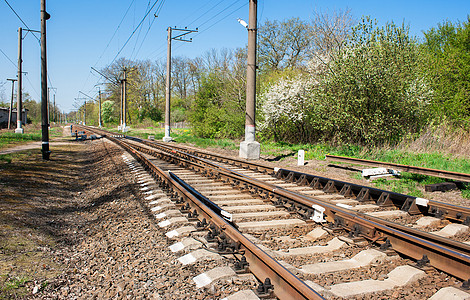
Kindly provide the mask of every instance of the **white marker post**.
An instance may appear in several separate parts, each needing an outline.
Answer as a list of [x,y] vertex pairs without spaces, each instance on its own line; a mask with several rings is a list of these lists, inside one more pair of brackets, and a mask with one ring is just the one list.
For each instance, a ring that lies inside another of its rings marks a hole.
[[305,151],[303,150],[299,150],[298,153],[298,161],[297,165],[299,166],[303,166],[305,163]]

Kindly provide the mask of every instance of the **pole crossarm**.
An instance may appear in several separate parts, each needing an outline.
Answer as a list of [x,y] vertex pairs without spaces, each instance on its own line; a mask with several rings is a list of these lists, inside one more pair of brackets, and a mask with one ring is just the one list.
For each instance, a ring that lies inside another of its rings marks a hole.
[[108,77],[93,67],[91,67],[91,69],[99,74],[105,78],[112,84],[116,86],[120,86],[113,80],[112,80]]
[[94,98],[86,94],[81,91],[78,92],[89,98],[92,100],[96,100]]
[[194,29],[196,30],[189,29],[183,28],[185,29],[178,28],[174,27],[176,28],[171,28],[172,31],[181,31],[182,33],[171,38],[173,40],[181,41],[186,42],[192,42],[192,39],[187,40],[182,38],[183,37],[191,33],[198,32],[198,28]]
[[28,29],[23,29],[25,28],[21,29],[25,31],[32,32],[41,33],[41,31],[34,30]]

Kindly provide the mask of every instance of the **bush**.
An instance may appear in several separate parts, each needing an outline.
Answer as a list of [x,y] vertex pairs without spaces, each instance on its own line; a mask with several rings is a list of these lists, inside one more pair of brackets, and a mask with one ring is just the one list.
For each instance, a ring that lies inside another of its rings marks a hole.
[[212,138],[228,137],[229,138],[238,137],[243,134],[244,114],[244,106],[236,105],[238,104],[222,94],[227,84],[223,79],[219,78],[214,74],[211,74],[202,78],[200,88],[196,95],[194,105],[189,114],[189,118],[193,132],[197,137]]
[[340,141],[366,145],[373,145],[387,143],[397,143],[408,133],[418,133],[427,121],[427,107],[430,101],[432,93],[424,68],[424,56],[417,42],[409,36],[408,29],[403,26],[398,27],[392,23],[387,25],[383,28],[377,28],[372,20],[367,18],[354,28],[351,39],[330,65],[330,69],[321,84],[321,93],[328,105],[328,121],[330,138]]
[[470,17],[467,17],[467,22],[454,24],[449,21],[439,25],[425,33],[426,41],[424,45],[431,58],[430,66],[433,74],[432,86],[435,92],[435,96],[432,105],[434,116],[438,122],[442,122],[443,117],[454,124],[469,130],[470,128]]
[[362,145],[396,144],[405,136],[418,133],[427,122],[428,117],[427,110],[432,94],[427,75],[424,69],[425,56],[416,41],[409,36],[407,27],[388,24],[383,28],[379,28],[367,17],[357,26],[353,28],[352,35],[347,44],[334,54],[330,62],[318,55],[316,61],[311,61],[308,75],[300,75],[293,78],[284,78],[269,87],[261,97],[264,122],[261,127],[264,137],[295,143],[309,143],[321,141]]

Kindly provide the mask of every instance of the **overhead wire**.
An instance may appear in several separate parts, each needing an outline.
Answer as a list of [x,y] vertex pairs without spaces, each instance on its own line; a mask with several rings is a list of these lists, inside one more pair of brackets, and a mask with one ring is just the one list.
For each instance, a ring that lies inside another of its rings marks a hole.
[[[142,25],[139,29],[137,36],[136,35],[134,46],[130,55],[130,57],[132,57],[135,51],[135,47],[136,48],[139,41],[139,38],[142,32],[142,30],[143,26]],[[150,5],[150,2],[149,2],[146,9],[144,10],[147,11]],[[133,22],[135,23],[135,7],[134,10],[134,18]]]
[[26,73],[25,76],[24,76],[28,82],[30,86],[34,92],[35,94],[38,98],[39,99],[41,98],[39,94],[35,88],[34,87],[32,83]]
[[[36,38],[39,43],[40,41],[40,39],[37,35],[36,37],[35,31],[31,30],[30,28],[23,20],[20,16],[10,4],[7,0],[4,0],[5,2],[17,17],[26,28],[27,30],[27,34],[30,32]],[[39,96],[37,92],[34,88],[34,87],[28,77],[26,77],[31,86],[31,87],[35,93]],[[47,78],[47,79],[51,87],[53,86],[53,85],[50,77],[48,73]],[[9,60],[16,66],[10,59]],[[56,91],[54,91],[54,94],[56,94]],[[3,52],[2,50],[2,53],[6,56]]]
[[[209,3],[213,2],[213,0],[209,0],[206,2],[196,10],[192,12],[191,13],[191,14],[181,20],[179,23],[181,25],[185,22],[190,18],[197,14],[199,11],[206,7]],[[190,23],[189,25],[191,25]]]
[[17,65],[6,55],[4,51],[0,48],[0,52],[13,64],[13,67],[14,65],[16,69]]
[[[248,5],[248,3],[243,3],[242,5],[236,8],[232,11],[225,15],[221,18],[207,27],[202,30],[203,31],[198,31],[194,36],[194,38],[202,34],[222,21],[242,8]],[[204,22],[199,26],[197,27],[199,28],[206,24],[213,19],[229,9],[242,0],[237,0],[217,13],[217,14],[213,16],[208,20]],[[180,44],[173,49],[176,50],[183,46],[184,45]],[[161,51],[155,56],[157,56],[161,55],[163,51]]]
[[39,42],[40,40],[30,28],[23,20],[15,10],[10,4],[7,0],[4,0],[5,2],[17,17],[30,32],[32,32],[32,33]]
[[160,0],[156,0],[152,6],[147,12],[134,30],[121,48],[113,59],[109,65],[111,65],[116,59],[128,43],[135,33],[140,27],[151,11],[157,3]]
[[[157,0],[147,12],[140,22],[120,49],[109,65],[111,65],[116,59],[142,24],[158,1]],[[242,5],[237,7],[224,16],[197,33],[196,32],[196,36],[200,35],[207,31],[222,21],[242,8],[248,5],[248,3],[243,3]],[[234,6],[242,0],[238,0],[231,3],[230,4],[209,17],[209,18],[201,23],[198,27],[199,28],[209,23],[222,14]],[[200,15],[189,23],[188,27],[193,24],[205,17],[224,1],[222,0],[216,3],[206,10]],[[139,47],[136,53],[132,52],[134,57],[137,57],[156,18],[155,17],[150,24],[143,38]],[[160,47],[159,47],[148,56],[151,56],[156,52],[159,53],[151,58],[154,58],[160,55],[164,50],[158,51],[166,46],[162,43]],[[166,0],[160,1],[160,3],[155,14],[157,16]],[[197,11],[199,11],[213,1],[210,0],[204,3],[204,5]],[[177,49],[183,45],[179,45],[174,49]],[[184,20],[188,20],[187,16]]]
[[[214,18],[218,16],[228,9],[236,4],[236,3],[241,1],[242,0],[237,0],[232,3],[232,4],[228,6],[224,9],[215,15],[210,19],[209,19],[203,23],[198,26],[198,27],[202,27],[203,26],[209,22]],[[245,2],[243,6],[247,5],[246,4]]]
[[158,17],[160,13],[164,3],[165,3],[165,0],[164,0],[162,1],[161,1],[159,6],[157,8],[155,13],[154,14],[154,18],[149,26],[149,27],[146,33],[143,38],[141,43],[135,55],[135,57],[137,56],[140,51],[152,26],[154,22]]
[[[244,0],[236,0],[213,15],[212,15],[205,21],[200,24],[197,28],[201,28],[215,18],[235,5],[239,2]],[[247,3],[243,3],[243,5],[237,8],[203,30],[196,33],[195,37],[203,33],[217,24],[243,7],[247,5]],[[205,16],[221,3],[224,1],[220,1],[214,5],[199,16],[195,19],[189,23],[188,27],[193,24],[198,20]],[[151,52],[149,56],[152,56],[152,60],[153,59],[161,55],[166,50],[162,49],[166,45],[162,44],[162,45],[155,50],[156,51]],[[183,46],[181,45],[175,47],[174,50],[178,49]],[[152,54],[157,53],[156,56]]]
[[191,25],[200,19],[208,13],[213,9],[218,6],[218,5],[224,1],[225,0],[221,0],[204,13],[187,25],[189,26]]
[[101,59],[113,40],[123,22],[129,11],[135,1],[136,0],[132,0],[130,4],[120,22],[117,27],[108,43],[103,52],[100,56],[97,61],[94,65],[95,67]]

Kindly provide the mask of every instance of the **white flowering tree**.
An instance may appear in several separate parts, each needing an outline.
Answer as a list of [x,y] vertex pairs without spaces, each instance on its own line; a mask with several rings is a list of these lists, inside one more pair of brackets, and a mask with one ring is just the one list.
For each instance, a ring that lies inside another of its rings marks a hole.
[[353,29],[350,39],[344,46],[329,55],[314,55],[315,59],[309,63],[307,72],[297,76],[281,78],[275,83],[270,85],[260,97],[261,109],[264,119],[260,127],[262,134],[277,141],[310,143],[320,141],[369,145],[398,142],[405,136],[419,132],[427,121],[427,110],[432,94],[427,76],[424,57],[420,47],[414,39],[409,36],[407,28],[388,23],[384,28],[379,28],[369,19],[365,19]]

